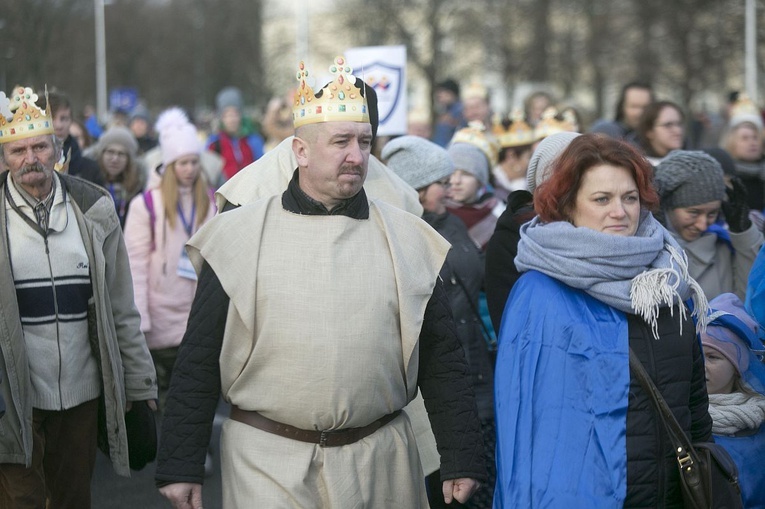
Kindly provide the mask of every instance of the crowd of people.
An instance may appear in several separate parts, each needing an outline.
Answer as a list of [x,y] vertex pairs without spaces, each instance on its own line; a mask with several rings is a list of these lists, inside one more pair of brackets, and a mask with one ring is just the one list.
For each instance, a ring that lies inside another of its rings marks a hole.
[[486,86],[447,79],[436,86],[433,115],[411,112],[409,134],[380,138],[376,92],[337,56],[327,86],[312,88],[303,62],[298,69],[299,87],[269,102],[258,133],[245,113],[242,91],[228,86],[216,96],[219,129],[207,137],[178,106],[160,110],[155,123],[143,104],[104,129],[76,116],[67,95],[19,86],[0,97],[1,278],[4,282],[0,336],[0,508],[88,508],[96,451],[108,454],[117,473],[127,476],[142,438],[129,429],[139,410],[160,422],[154,479],[172,507],[200,509],[214,416],[222,396],[228,412],[221,435],[222,507],[382,507],[683,507],[683,494],[673,446],[629,360],[638,359],[691,442],[718,441],[738,466],[743,508],[765,507],[765,469],[758,466],[765,451],[765,144],[763,112],[744,94],[732,94],[725,127],[708,146],[709,133],[691,135],[690,114],[640,81],[623,86],[613,120],[601,119],[585,127],[577,110],[537,90],[512,112],[494,113]]

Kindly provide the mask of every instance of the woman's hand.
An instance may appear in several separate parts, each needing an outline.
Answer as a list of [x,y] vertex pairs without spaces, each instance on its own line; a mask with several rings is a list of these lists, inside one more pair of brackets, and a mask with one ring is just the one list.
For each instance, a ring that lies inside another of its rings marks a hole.
[[721,206],[730,231],[733,233],[740,233],[747,230],[751,225],[751,221],[749,218],[750,211],[747,200],[747,190],[740,178],[736,177],[730,177],[730,186],[726,186],[726,191],[727,199],[723,201]]

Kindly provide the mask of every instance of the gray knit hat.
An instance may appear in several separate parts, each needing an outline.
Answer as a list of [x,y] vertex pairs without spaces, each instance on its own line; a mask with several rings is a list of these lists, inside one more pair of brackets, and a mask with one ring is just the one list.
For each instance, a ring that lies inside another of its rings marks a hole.
[[660,198],[662,209],[669,210],[703,204],[725,198],[725,184],[723,178],[723,171],[719,162],[709,155],[701,151],[689,151],[677,150],[672,152],[656,167],[654,179]]
[[527,184],[529,192],[533,193],[536,188],[542,183],[548,179],[551,173],[551,164],[558,156],[580,133],[570,132],[559,132],[546,137],[542,140],[534,151],[530,159],[527,171]]
[[454,165],[446,150],[434,143],[420,137],[407,135],[392,140],[384,146],[381,155],[387,166],[412,187],[417,190],[450,176],[454,171]]
[[216,97],[216,106],[219,113],[228,107],[233,107],[241,111],[243,107],[243,100],[241,92],[237,87],[226,87],[219,92]]
[[486,155],[481,149],[474,145],[467,143],[454,143],[449,146],[447,151],[454,165],[455,170],[461,170],[469,173],[476,177],[482,185],[487,185],[489,176],[489,162]]
[[108,146],[112,144],[118,144],[123,146],[130,154],[131,160],[135,160],[138,149],[138,144],[134,136],[130,130],[122,126],[112,126],[101,135],[98,142],[98,156],[100,157]]

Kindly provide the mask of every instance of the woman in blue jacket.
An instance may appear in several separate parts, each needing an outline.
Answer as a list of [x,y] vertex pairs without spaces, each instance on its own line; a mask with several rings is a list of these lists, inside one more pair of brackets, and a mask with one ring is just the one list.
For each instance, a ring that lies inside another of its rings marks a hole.
[[534,206],[538,216],[523,226],[515,264],[523,274],[513,288],[502,317],[495,377],[495,398],[497,437],[497,475],[494,508],[535,507],[682,507],[680,480],[673,449],[647,395],[629,373],[629,349],[635,352],[692,441],[709,440],[711,430],[702,354],[686,301],[692,298],[696,315],[706,321],[707,303],[697,283],[689,277],[686,259],[675,240],[649,213],[659,202],[651,183],[651,166],[628,143],[589,133],[575,138],[553,164],[553,175],[535,191]]

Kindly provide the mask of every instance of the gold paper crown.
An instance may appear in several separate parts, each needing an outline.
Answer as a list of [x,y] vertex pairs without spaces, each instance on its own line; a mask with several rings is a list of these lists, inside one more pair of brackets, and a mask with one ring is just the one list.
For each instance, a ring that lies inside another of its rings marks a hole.
[[471,82],[463,92],[462,95],[462,100],[477,98],[485,100],[489,99],[488,98],[488,91],[486,87],[482,84],[477,82]]
[[506,128],[501,118],[495,118],[493,124],[493,134],[498,140],[501,147],[504,148],[519,147],[532,144],[535,140],[535,134],[534,130],[529,124],[525,122],[522,111],[516,108],[512,114],[509,125]]
[[356,78],[352,74],[352,69],[343,56],[337,56],[328,70],[336,77],[322,89],[317,97],[307,81],[309,74],[305,66],[304,62],[300,61],[297,79],[300,83],[294,97],[293,114],[293,124],[295,128],[308,124],[335,121],[369,122],[368,104],[364,92],[355,85]]
[[732,128],[744,122],[748,122],[753,124],[757,127],[761,129],[763,128],[763,121],[760,109],[757,106],[749,97],[747,94],[740,94],[738,98],[731,107],[730,114],[730,124]]
[[[9,100],[4,94],[0,95],[0,140],[1,144],[36,136],[54,133],[52,117],[47,99],[47,87],[45,92],[46,102],[46,109],[42,110],[36,104],[38,97],[30,87],[18,86],[14,88],[13,94]],[[11,120],[6,119],[6,115],[12,116]]]
[[469,123],[467,127],[461,129],[456,132],[451,140],[450,145],[461,143],[471,144],[481,150],[487,158],[491,167],[495,166],[498,161],[500,147],[499,143],[491,134],[486,132],[484,125],[479,121],[474,121]]
[[535,127],[534,134],[535,141],[541,140],[553,134],[562,132],[575,131],[575,126],[573,121],[572,123],[570,116],[559,114],[556,108],[552,107],[548,107],[543,113],[540,120]]

